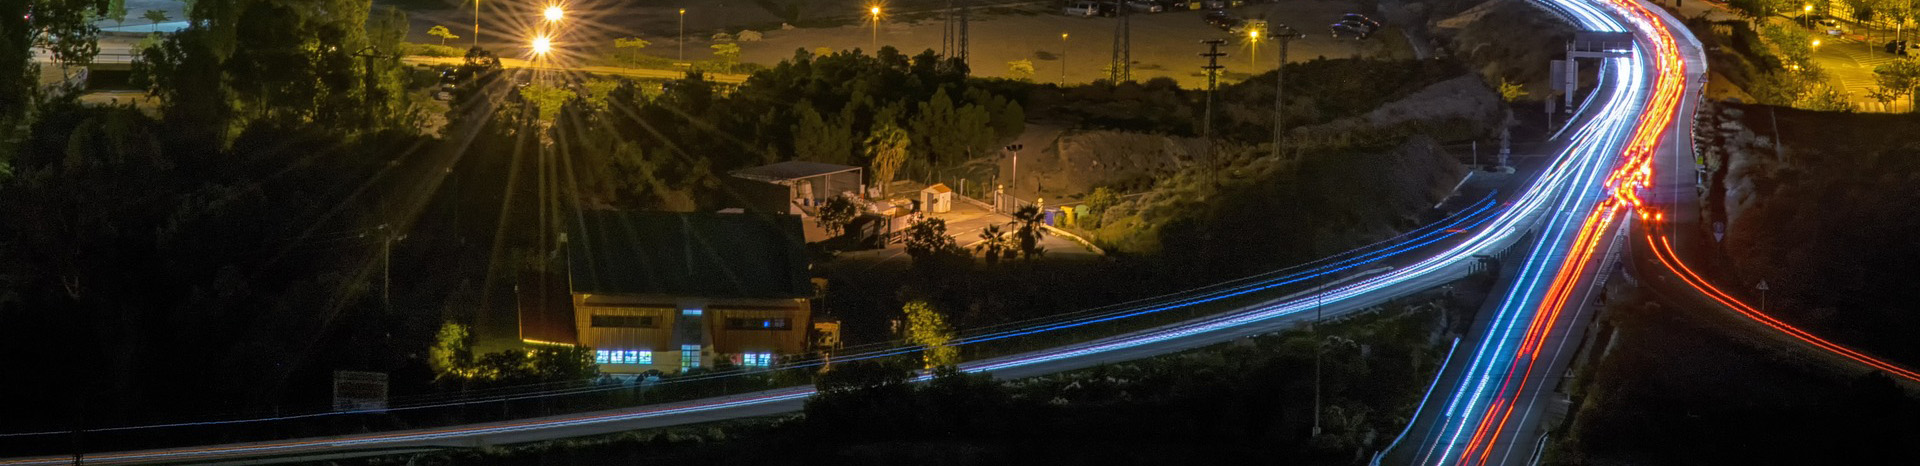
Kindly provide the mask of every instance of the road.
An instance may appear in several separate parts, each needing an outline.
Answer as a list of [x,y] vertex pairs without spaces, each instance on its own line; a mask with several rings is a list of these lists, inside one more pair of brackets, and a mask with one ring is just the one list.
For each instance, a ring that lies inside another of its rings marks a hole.
[[[1600,151],[1579,149],[1597,128],[1619,126],[1586,124],[1596,115],[1583,105],[1573,135],[1559,140],[1561,152],[1526,188],[1497,199],[1489,197],[1469,206],[1451,218],[1381,243],[1282,272],[1243,279],[1152,300],[1075,315],[1073,319],[967,336],[956,344],[984,342],[1174,310],[1184,310],[1237,297],[1255,302],[1223,313],[1094,341],[964,364],[963,370],[988,373],[1000,378],[1015,378],[1059,372],[1180,351],[1293,327],[1319,313],[1334,316],[1360,310],[1397,297],[1445,284],[1466,275],[1482,255],[1504,252],[1545,217],[1560,218],[1555,203],[1572,183],[1592,177]],[[553,417],[441,428],[305,439],[91,454],[84,459],[89,463],[194,462],[271,462],[374,455],[428,448],[468,447],[561,438],[790,412],[799,408],[812,389],[795,388],[728,397]],[[1257,301],[1251,299],[1283,286],[1336,279],[1342,280],[1315,293],[1301,293]],[[73,460],[68,456],[0,460],[0,464],[64,464]],[[907,350],[881,350],[872,354],[896,354]]]
[[1581,147],[1594,152],[1578,179],[1558,203],[1555,217],[1541,226],[1540,238],[1517,273],[1508,277],[1506,297],[1490,312],[1481,313],[1469,345],[1458,347],[1452,357],[1461,358],[1435,385],[1452,389],[1428,395],[1414,424],[1412,442],[1389,452],[1382,462],[1429,464],[1511,464],[1536,462],[1555,412],[1563,413],[1567,402],[1557,389],[1568,376],[1566,368],[1592,312],[1593,298],[1625,251],[1626,228],[1651,173],[1650,165],[1663,141],[1669,149],[1689,144],[1668,131],[1686,98],[1697,95],[1705,67],[1697,43],[1665,12],[1626,0],[1584,2],[1568,0],[1547,3],[1581,28],[1597,31],[1631,31],[1636,37],[1635,53],[1629,57],[1607,59],[1601,92],[1613,94],[1606,108]]

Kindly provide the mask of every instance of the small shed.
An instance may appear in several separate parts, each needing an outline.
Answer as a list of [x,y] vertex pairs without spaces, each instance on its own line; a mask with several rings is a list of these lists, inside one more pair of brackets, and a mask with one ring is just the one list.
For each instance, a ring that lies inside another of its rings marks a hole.
[[863,169],[859,167],[795,160],[739,170],[731,173],[736,178],[783,185],[789,189],[789,197],[794,203],[810,207],[817,206],[833,196],[848,193],[858,196],[864,186]]
[[920,190],[921,206],[924,211],[932,213],[945,213],[952,210],[953,191],[943,183],[937,183]]

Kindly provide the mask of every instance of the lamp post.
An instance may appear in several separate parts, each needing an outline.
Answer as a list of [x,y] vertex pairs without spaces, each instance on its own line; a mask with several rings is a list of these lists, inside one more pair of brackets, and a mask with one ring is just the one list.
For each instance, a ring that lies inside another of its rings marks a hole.
[[679,8],[679,33],[677,43],[679,50],[679,61],[683,62],[685,61],[684,52],[684,19],[686,12],[686,8]]
[[1810,16],[1813,6],[1809,4],[1803,5],[1803,26],[1810,29]]
[[877,57],[878,51],[878,36],[882,9],[878,6],[872,6],[870,9],[870,15],[872,19],[873,25],[872,46],[873,52]]
[[480,9],[480,0],[474,0],[475,7],[474,10],[474,22],[473,43],[473,47],[478,48],[478,40],[480,32],[480,23],[479,19]]
[[1249,44],[1251,49],[1249,54],[1250,70],[1257,69],[1257,59],[1258,55],[1257,48],[1259,42],[1260,32],[1256,29],[1249,29],[1248,34]]
[[1063,87],[1067,82],[1066,74],[1067,72],[1067,44],[1069,37],[1068,33],[1063,32],[1061,35],[1062,44],[1061,55],[1061,76],[1060,83]]

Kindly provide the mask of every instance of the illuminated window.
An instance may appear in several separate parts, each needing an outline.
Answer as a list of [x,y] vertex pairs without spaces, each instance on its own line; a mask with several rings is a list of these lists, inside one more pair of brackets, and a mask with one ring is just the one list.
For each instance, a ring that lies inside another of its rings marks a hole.
[[682,316],[701,316],[703,313],[703,311],[699,309],[687,309],[682,311]]
[[700,359],[701,345],[681,345],[681,365],[683,370],[700,367]]
[[596,355],[595,360],[596,364],[653,364],[652,352],[648,350],[596,350]]
[[772,358],[772,353],[744,353],[742,356],[742,365],[748,367],[767,367],[771,366]]

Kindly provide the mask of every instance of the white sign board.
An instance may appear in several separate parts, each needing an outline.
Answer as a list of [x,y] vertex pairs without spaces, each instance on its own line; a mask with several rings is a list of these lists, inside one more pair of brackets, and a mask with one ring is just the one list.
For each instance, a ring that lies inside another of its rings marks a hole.
[[383,411],[387,409],[388,375],[382,372],[337,371],[334,373],[333,396],[333,404],[335,412],[358,411]]

